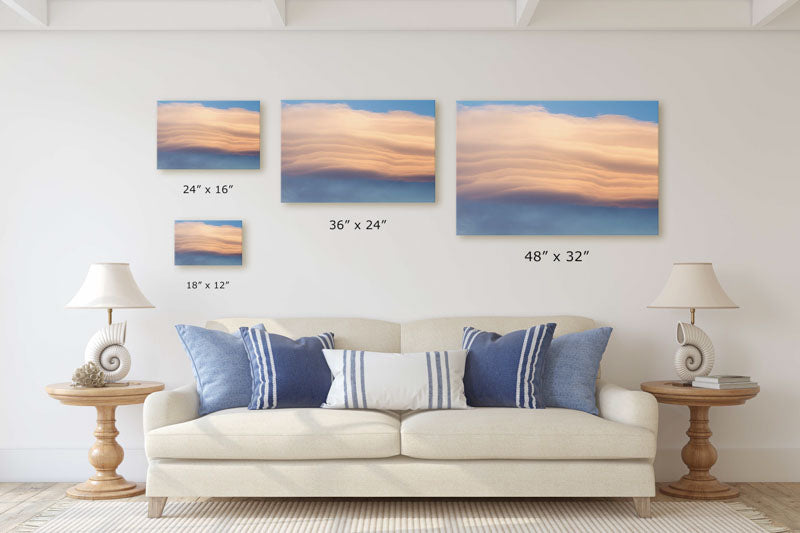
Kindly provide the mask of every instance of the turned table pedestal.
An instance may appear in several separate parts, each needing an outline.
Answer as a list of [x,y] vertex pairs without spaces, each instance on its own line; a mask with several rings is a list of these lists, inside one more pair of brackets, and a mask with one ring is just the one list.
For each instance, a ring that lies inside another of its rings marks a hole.
[[95,406],[97,413],[97,424],[94,433],[96,440],[89,452],[89,461],[96,471],[88,480],[72,487],[67,490],[67,495],[72,498],[93,500],[122,498],[139,495],[145,492],[145,484],[129,482],[115,471],[124,458],[124,449],[117,443],[116,438],[119,433],[115,425],[115,411],[117,406],[143,403],[146,397],[150,394],[164,389],[164,383],[141,381],[132,381],[125,385],[115,385],[97,388],[72,387],[70,383],[59,383],[46,386],[46,390],[49,395],[67,405],[86,406]]
[[690,426],[687,432],[689,441],[682,450],[682,459],[690,471],[680,479],[661,488],[662,492],[668,495],[683,498],[709,500],[719,500],[737,497],[739,493],[737,489],[719,481],[709,472],[718,459],[717,451],[710,441],[712,433],[709,424],[709,411],[712,406],[730,406],[743,404],[758,394],[760,387],[719,390],[683,386],[681,382],[664,381],[641,383],[641,389],[654,395],[659,403],[689,406],[690,413]]

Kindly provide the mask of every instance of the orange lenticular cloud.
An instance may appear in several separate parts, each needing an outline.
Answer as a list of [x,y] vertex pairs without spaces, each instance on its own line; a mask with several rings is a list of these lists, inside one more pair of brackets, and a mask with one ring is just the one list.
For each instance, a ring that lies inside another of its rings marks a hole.
[[578,204],[636,207],[652,206],[658,200],[658,124],[620,115],[606,115],[586,117],[552,113],[538,105],[512,105],[489,104],[478,106],[458,106],[457,167],[458,195],[464,198],[475,199],[512,196],[543,199],[552,198]]
[[202,222],[188,221],[175,223],[175,253],[182,253],[201,252],[225,255],[242,255],[242,228],[228,225],[220,226],[207,224]]
[[435,173],[435,118],[399,110],[382,113],[353,109],[342,103],[301,103],[284,105],[282,109],[282,172],[286,175],[323,175],[327,173],[361,175],[367,174],[378,179],[408,181],[421,181],[432,180]]
[[158,104],[158,149],[163,151],[186,150],[200,150],[236,154],[257,154],[260,149],[260,112],[238,108],[220,109],[206,106],[198,102],[171,102]]

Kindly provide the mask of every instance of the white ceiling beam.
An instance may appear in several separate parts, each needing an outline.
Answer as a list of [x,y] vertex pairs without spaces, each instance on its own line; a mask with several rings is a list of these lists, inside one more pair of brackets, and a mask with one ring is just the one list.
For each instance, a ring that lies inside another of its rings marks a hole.
[[529,26],[540,0],[516,0],[516,26],[526,27]]
[[[0,0],[0,30],[32,31],[51,30],[264,30],[288,31],[321,30],[483,30],[536,31],[561,30],[731,30],[754,29],[759,31],[800,30],[800,1],[773,0],[742,0],[519,0],[439,0],[49,0]],[[767,13],[780,16],[764,26],[752,26],[754,11],[759,17],[766,5],[771,7]],[[37,15],[36,25],[16,13],[22,7],[29,17]],[[7,8],[4,3],[17,9]]]
[[48,0],[0,0],[30,23],[43,27],[48,25]]
[[782,14],[790,7],[795,4],[798,0],[752,0],[752,17],[751,22],[752,26],[760,27],[768,24]]
[[282,26],[286,26],[286,0],[265,0],[269,7],[272,18],[278,22]]

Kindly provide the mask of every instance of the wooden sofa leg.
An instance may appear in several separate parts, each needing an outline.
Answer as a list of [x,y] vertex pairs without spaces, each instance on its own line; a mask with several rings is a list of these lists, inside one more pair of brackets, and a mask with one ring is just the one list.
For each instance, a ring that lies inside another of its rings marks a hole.
[[651,508],[651,497],[633,497],[633,501],[636,513],[640,518],[648,518],[652,517]]
[[148,497],[148,518],[161,518],[167,499],[167,497]]

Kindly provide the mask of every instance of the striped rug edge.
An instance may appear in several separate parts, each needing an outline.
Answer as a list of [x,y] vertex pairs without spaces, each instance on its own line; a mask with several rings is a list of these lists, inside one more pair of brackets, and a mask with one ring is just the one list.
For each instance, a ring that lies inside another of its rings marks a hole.
[[[89,505],[97,502],[90,502],[77,500],[65,499],[53,504],[29,519],[13,528],[10,533],[29,533],[34,532],[58,517],[67,510],[77,505]],[[762,512],[739,501],[719,502],[725,505],[764,531],[771,533],[791,533],[791,529],[777,524]],[[138,501],[125,502],[132,505],[142,505],[142,512],[146,512],[146,502]],[[591,504],[594,500],[575,500],[574,504]],[[223,503],[250,500],[245,498],[239,499],[224,499]],[[483,500],[464,500],[464,502],[479,503]],[[668,502],[690,505],[697,502]],[[666,502],[653,502],[654,507]],[[200,504],[205,502],[192,502]],[[595,500],[601,502],[606,500]],[[274,499],[280,501],[283,499]]]

